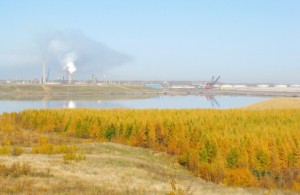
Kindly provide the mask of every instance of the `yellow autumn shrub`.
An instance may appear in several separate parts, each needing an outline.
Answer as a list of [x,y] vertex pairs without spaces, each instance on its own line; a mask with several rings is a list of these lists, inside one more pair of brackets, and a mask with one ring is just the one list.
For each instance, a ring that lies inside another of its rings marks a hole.
[[[4,139],[1,133],[6,135],[13,134],[16,130],[25,129],[43,133],[54,133],[97,141],[107,141],[149,148],[154,150],[165,151],[170,154],[178,156],[178,161],[189,169],[195,174],[209,181],[220,182],[236,186],[255,186],[297,189],[297,174],[300,167],[300,109],[270,110],[241,110],[237,109],[221,110],[199,109],[165,110],[150,109],[146,110],[120,109],[103,110],[89,109],[77,109],[73,110],[64,109],[60,110],[28,110],[18,113],[0,115],[0,139]],[[60,153],[69,149],[60,148],[45,138],[41,138],[38,145],[32,148],[33,153],[43,153],[47,154]]]

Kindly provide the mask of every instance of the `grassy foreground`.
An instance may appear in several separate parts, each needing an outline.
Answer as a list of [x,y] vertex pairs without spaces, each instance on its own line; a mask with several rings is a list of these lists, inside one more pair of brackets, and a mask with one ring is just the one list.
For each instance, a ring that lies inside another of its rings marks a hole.
[[271,99],[253,104],[246,107],[246,109],[258,110],[271,109],[300,109],[300,98],[274,98],[272,99]]
[[[133,110],[124,109],[102,110],[79,109],[75,110],[28,110],[20,113],[4,114],[0,116],[0,141],[1,145],[0,152],[4,155],[12,155],[17,156],[23,152],[33,155],[61,155],[64,161],[86,162],[90,157],[87,151],[83,152],[78,144],[87,141],[113,142],[148,148],[154,151],[166,152],[171,155],[182,165],[189,169],[196,176],[212,182],[225,184],[233,186],[254,187],[261,187],[269,189],[286,189],[299,190],[300,180],[300,145],[299,141],[300,135],[300,110],[291,109],[281,110],[224,110]],[[11,169],[6,167],[3,171]],[[108,161],[113,164],[116,161]],[[166,183],[171,182],[168,178]]]
[[[84,143],[76,145],[78,148],[78,152],[84,153],[86,159],[78,160],[65,160],[62,154],[34,154],[26,152],[19,156],[0,155],[0,193],[5,194],[103,194],[107,195],[111,194],[115,195],[120,194],[229,194],[264,194],[268,193],[275,194],[293,194],[292,192],[279,190],[240,188],[231,188],[221,185],[206,182],[194,176],[183,167],[176,163],[175,158],[170,156],[165,153],[155,152],[151,150],[111,143]],[[10,173],[4,174],[4,164]]]

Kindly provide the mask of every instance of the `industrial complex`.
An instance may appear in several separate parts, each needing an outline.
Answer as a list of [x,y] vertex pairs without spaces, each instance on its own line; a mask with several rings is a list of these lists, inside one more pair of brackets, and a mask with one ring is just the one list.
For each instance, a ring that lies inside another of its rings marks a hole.
[[122,87],[131,86],[142,86],[156,90],[156,93],[173,94],[175,95],[178,94],[182,95],[187,94],[203,94],[238,95],[248,95],[271,96],[277,96],[300,97],[300,84],[267,84],[261,83],[255,84],[231,83],[219,82],[220,77],[217,77],[217,79],[213,79],[210,81],[147,81],[137,80],[133,81],[123,80],[116,81],[110,80],[97,80],[95,76],[93,75],[90,80],[72,80],[71,75],[69,75],[68,80],[48,80],[44,79],[38,80],[39,79],[27,80],[0,80],[0,85],[38,85],[63,87],[64,86],[74,86],[72,87],[81,86],[79,87],[88,86],[118,86]]
[[40,85],[71,86],[113,86],[143,86],[149,88],[155,89],[156,93],[173,94],[206,94],[243,95],[275,96],[279,96],[300,97],[300,84],[285,84],[263,83],[227,83],[221,80],[221,75],[215,78],[214,75],[210,81],[160,81],[126,80],[112,80],[111,77],[106,77],[100,80],[97,79],[95,75],[91,75],[90,79],[84,80],[76,80],[71,77],[76,70],[74,63],[68,63],[64,69],[66,76],[61,79],[51,80],[49,78],[49,72],[46,74],[46,61],[44,60],[42,64],[42,75],[41,79],[35,78],[31,80],[0,80],[0,85]]

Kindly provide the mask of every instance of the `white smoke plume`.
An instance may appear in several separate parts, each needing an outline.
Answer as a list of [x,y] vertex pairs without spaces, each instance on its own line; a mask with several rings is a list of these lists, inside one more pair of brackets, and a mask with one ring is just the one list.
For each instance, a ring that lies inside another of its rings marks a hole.
[[82,32],[76,31],[71,32],[67,33],[60,32],[50,33],[47,36],[43,35],[39,42],[41,50],[43,54],[47,60],[47,64],[54,67],[58,64],[63,70],[68,72],[69,76],[76,72],[77,70],[80,71],[81,75],[87,76],[89,78],[91,74],[97,74],[102,75],[103,71],[104,71],[113,67],[121,65],[133,59],[132,57],[121,53],[116,51],[101,43],[86,36]]
[[66,42],[60,38],[51,39],[48,45],[48,52],[50,52],[55,55],[62,65],[64,69],[65,70],[69,73],[67,74],[73,74],[77,69],[74,63],[75,63],[76,59],[77,59],[77,55],[75,51],[72,51],[73,47]]
[[76,59],[77,59],[76,54],[75,52],[70,52],[66,54],[65,55],[65,56],[63,60],[64,65],[65,64],[64,68],[68,73],[72,74],[76,71],[76,67],[74,63],[75,63]]
[[76,70],[76,68],[73,62],[67,62],[66,65],[65,69],[66,69],[68,73],[73,74]]

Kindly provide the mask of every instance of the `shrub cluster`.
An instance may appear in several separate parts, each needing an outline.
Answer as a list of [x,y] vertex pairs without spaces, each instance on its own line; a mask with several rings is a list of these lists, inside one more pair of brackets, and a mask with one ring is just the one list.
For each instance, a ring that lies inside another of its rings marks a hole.
[[[0,131],[13,131],[17,129],[29,129],[40,132],[52,132],[82,138],[88,138],[100,141],[108,141],[137,146],[145,147],[177,155],[180,163],[187,167],[197,175],[209,181],[226,183],[227,185],[274,187],[294,189],[299,189],[300,177],[300,110],[271,110],[255,111],[234,109],[230,110],[201,110],[197,109],[183,110],[136,110],[124,109],[102,110],[83,109],[71,110],[29,110],[19,113],[5,114],[0,117],[1,124]],[[57,151],[52,146],[42,140],[37,148],[32,150],[37,153],[50,153]],[[75,158],[69,153],[65,158],[70,159]]]

